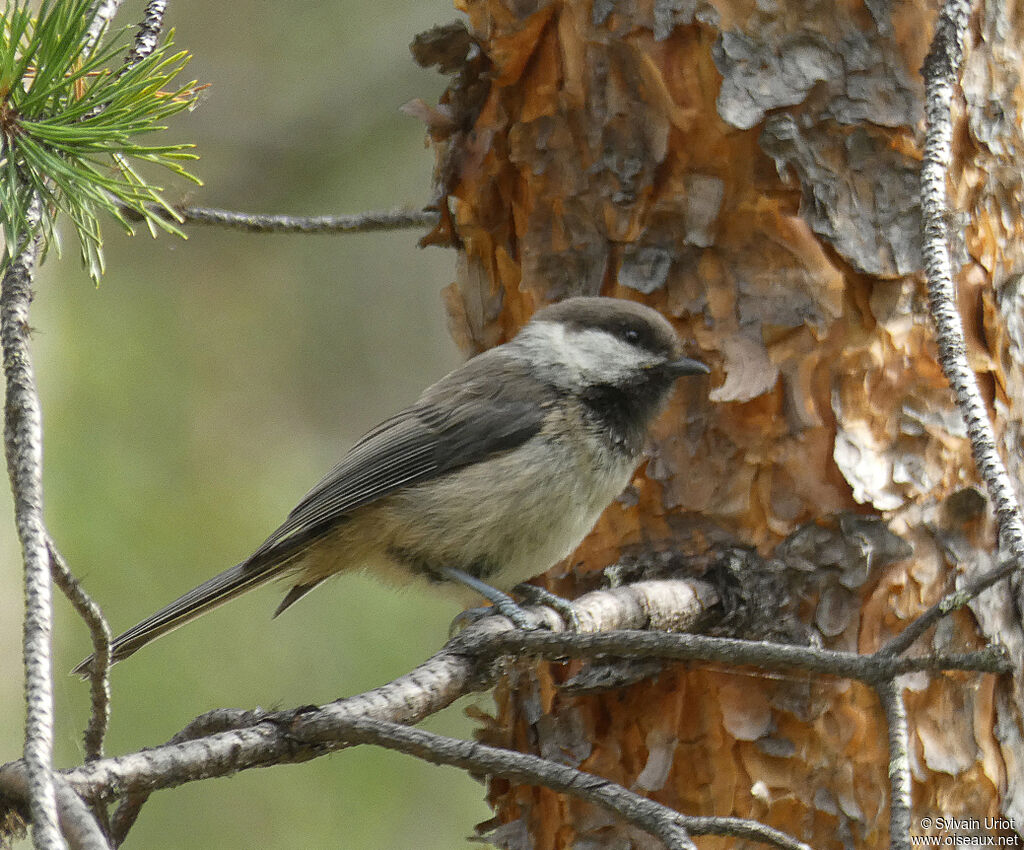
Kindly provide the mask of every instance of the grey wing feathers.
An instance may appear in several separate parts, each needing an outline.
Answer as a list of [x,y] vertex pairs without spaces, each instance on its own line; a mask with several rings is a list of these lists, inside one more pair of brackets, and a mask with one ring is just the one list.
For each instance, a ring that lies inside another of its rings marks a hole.
[[313,536],[325,526],[347,513],[401,487],[430,476],[436,472],[437,466],[431,437],[411,408],[387,420],[363,438],[346,455],[343,460],[309,492],[291,512],[286,521],[249,557],[251,562],[258,563],[269,553],[298,540]]
[[[466,364],[457,374],[462,379],[456,390],[446,385],[452,375],[431,387],[415,405],[390,418],[365,435],[330,473],[309,491],[284,522],[248,560],[255,566],[279,552],[288,552],[317,538],[344,515],[403,487],[434,478],[524,443],[541,429],[545,412],[546,389],[525,376],[517,362],[508,362],[503,370],[471,368],[488,357],[487,353]],[[473,372],[484,372],[475,382]]]

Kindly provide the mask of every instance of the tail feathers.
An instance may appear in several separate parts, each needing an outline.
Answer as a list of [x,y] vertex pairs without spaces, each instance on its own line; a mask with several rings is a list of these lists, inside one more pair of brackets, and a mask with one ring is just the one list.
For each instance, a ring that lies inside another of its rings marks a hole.
[[[250,589],[276,577],[284,566],[278,563],[261,569],[254,569],[252,564],[242,563],[219,574],[193,589],[120,635],[111,643],[111,663],[116,663],[132,655],[143,646],[193,620]],[[88,676],[95,656],[91,654],[71,672],[84,677]]]
[[311,583],[305,584],[298,584],[292,587],[275,610],[271,618],[275,618],[296,602],[321,584],[326,579],[320,579]]

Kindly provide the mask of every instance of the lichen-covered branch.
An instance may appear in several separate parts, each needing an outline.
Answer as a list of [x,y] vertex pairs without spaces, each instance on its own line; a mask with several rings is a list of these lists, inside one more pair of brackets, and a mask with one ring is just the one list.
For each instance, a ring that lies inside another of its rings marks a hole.
[[1001,543],[1010,551],[1019,569],[1024,563],[1024,524],[1012,483],[996,448],[996,441],[986,406],[967,358],[963,327],[959,312],[947,239],[948,207],[946,181],[952,157],[952,134],[951,103],[958,83],[970,10],[968,0],[947,0],[940,13],[932,45],[924,65],[926,130],[921,177],[921,195],[923,226],[923,257],[928,285],[930,308],[935,323],[940,362],[965,422],[975,462],[987,487],[998,523]]
[[51,575],[55,583],[68,599],[78,614],[88,627],[96,661],[90,668],[89,672],[91,709],[89,722],[84,734],[86,760],[93,760],[103,756],[103,744],[110,717],[110,692],[109,679],[111,630],[102,610],[84,589],[73,574],[52,539],[48,537],[47,541],[50,558]]
[[65,779],[58,774],[55,778],[56,792],[59,816],[59,824],[63,835],[67,840],[70,850],[110,850],[110,846],[99,824],[86,804]]
[[[468,628],[434,656],[404,676],[371,691],[311,710],[305,709],[271,713],[259,711],[219,711],[201,719],[172,743],[124,756],[93,761],[61,773],[79,795],[89,800],[108,800],[128,795],[138,795],[200,779],[226,775],[252,767],[301,761],[347,746],[340,731],[356,717],[411,724],[449,705],[460,696],[489,686],[498,672],[492,658],[468,655],[462,641],[513,628],[503,617],[490,617]],[[693,628],[718,600],[713,588],[699,582],[670,581],[641,583],[586,595],[577,602],[583,629],[636,629],[673,622],[679,628]],[[22,761],[0,766],[0,800],[25,802],[26,764]],[[559,617],[546,609],[533,609],[538,620],[550,616],[552,626],[560,627]],[[197,740],[180,741],[194,734],[202,735]]]
[[657,631],[620,631],[596,634],[559,634],[548,632],[501,631],[474,636],[463,644],[473,654],[514,657],[533,656],[554,660],[565,657],[590,659],[604,657],[724,663],[735,666],[748,665],[762,670],[783,672],[797,670],[852,679],[871,684],[910,672],[958,670],[1001,674],[1012,671],[1014,665],[999,646],[974,652],[926,655],[903,659],[879,652],[866,655],[812,647]]
[[659,838],[670,848],[695,848],[687,833],[742,837],[787,850],[810,850],[806,845],[775,829],[748,819],[721,817],[692,817],[678,813],[607,780],[536,756],[443,736],[393,723],[362,719],[350,722],[347,736],[351,743],[371,743],[418,757],[432,763],[451,765],[475,772],[504,777],[518,784],[535,784],[588,801],[611,811]]
[[124,68],[130,68],[150,55],[156,47],[163,24],[164,14],[168,0],[149,0],[146,6],[143,21],[139,24],[133,44],[124,62]]
[[249,213],[194,206],[179,206],[175,210],[186,224],[206,224],[255,233],[281,233],[332,234],[383,231],[426,227],[436,225],[440,216],[436,211],[399,209],[367,212],[350,215],[322,216],[297,216]]
[[[54,774],[54,780],[59,827],[72,850],[111,850],[97,822],[93,817],[82,798],[78,796],[66,779],[58,774]],[[7,769],[0,790],[0,799],[4,796],[19,798],[27,798],[29,794],[27,771]],[[0,846],[7,847],[10,842],[11,834],[0,833]],[[8,819],[8,828],[12,833],[11,827],[18,827],[20,818]]]
[[[277,712],[221,710],[198,720],[196,729],[181,733],[172,743],[133,754],[91,762],[62,774],[87,799],[111,799],[129,793],[141,793],[266,764],[299,761],[335,750],[344,743],[332,739],[332,731],[353,718],[363,717],[407,724],[415,723],[452,703],[462,695],[488,687],[497,674],[493,657],[471,655],[465,644],[513,628],[503,617],[489,617],[469,627],[424,663],[408,673],[376,689],[314,709]],[[693,628],[718,601],[716,592],[705,583],[681,581],[644,582],[586,595],[576,602],[584,630],[639,629],[673,623],[676,628]],[[560,618],[547,608],[530,609],[539,621],[547,620],[553,628],[562,628]],[[10,772],[25,769],[19,762],[0,767],[0,797],[7,788],[3,778]],[[316,750],[294,746],[296,729],[301,727],[304,740],[317,740]],[[201,738],[191,740],[197,729]]]
[[64,847],[58,827],[52,767],[53,744],[52,637],[52,606],[47,539],[42,513],[42,434],[41,411],[28,348],[28,314],[39,245],[33,234],[26,248],[6,266],[0,291],[0,334],[6,390],[4,443],[14,502],[15,520],[23,554],[25,581],[24,658],[25,675],[26,719],[24,756],[29,782],[33,842],[39,850]]
[[88,54],[97,43],[115,16],[123,0],[96,0],[90,12],[92,18],[88,29],[84,47],[83,54]]
[[[489,687],[508,658],[547,657],[684,659],[754,665],[767,669],[799,669],[862,680],[883,691],[896,675],[919,670],[959,669],[1003,673],[1009,662],[996,648],[976,652],[908,658],[883,655],[867,656],[818,649],[657,631],[664,628],[694,629],[719,599],[711,586],[695,581],[669,580],[642,582],[587,594],[576,602],[582,633],[519,632],[504,617],[489,617],[470,626],[419,667],[380,688],[319,707],[273,712],[221,709],[197,719],[165,745],[119,757],[96,760],[59,774],[78,795],[90,801],[124,799],[110,831],[116,846],[123,839],[150,791],[253,767],[304,761],[354,744],[353,730],[390,729],[394,734],[446,706],[464,694]],[[791,847],[800,846],[784,836],[767,839],[752,820],[687,818],[682,826],[692,834],[729,834]],[[25,782],[26,767],[22,761],[0,767],[0,796],[17,800]],[[564,628],[559,617],[547,608],[532,608],[531,615],[554,630]]]
[[907,714],[900,685],[894,679],[888,679],[878,685],[877,690],[886,716],[888,732],[889,762],[888,770],[890,787],[889,799],[890,809],[890,850],[910,850],[909,838],[911,823],[911,775],[909,759],[909,731]]
[[[251,724],[251,712],[229,709],[217,709],[197,718],[172,737],[169,743],[175,744]],[[137,819],[150,794],[144,793],[127,794],[123,799],[111,818],[109,833],[111,842],[115,848],[121,845]]]

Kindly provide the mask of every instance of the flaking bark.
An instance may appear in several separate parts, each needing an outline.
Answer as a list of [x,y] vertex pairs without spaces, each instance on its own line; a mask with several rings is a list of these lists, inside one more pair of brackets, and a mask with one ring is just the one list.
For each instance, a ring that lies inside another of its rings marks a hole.
[[[474,44],[447,97],[455,115],[448,129],[437,127],[439,178],[464,255],[448,300],[457,337],[469,352],[501,342],[546,301],[583,292],[642,298],[672,316],[695,352],[715,364],[710,398],[684,385],[658,428],[646,466],[573,559],[549,574],[549,587],[570,596],[596,583],[596,571],[623,557],[665,559],[665,550],[693,555],[729,540],[780,561],[792,594],[777,610],[788,639],[861,652],[876,650],[943,594],[997,563],[995,532],[959,414],[937,359],[922,272],[919,188],[925,94],[920,75],[935,20],[933,4],[700,3],[461,0]],[[717,667],[675,668],[614,694],[573,696],[558,687],[571,673],[557,666],[522,665],[499,689],[501,714],[486,738],[549,755],[629,786],[643,777],[658,800],[688,814],[727,813],[759,819],[819,847],[883,847],[889,838],[889,729],[875,692],[862,685],[769,678]],[[955,103],[952,172],[954,279],[967,333],[967,353],[996,424],[996,441],[1018,482],[1024,346],[1021,322],[1020,157],[1020,25],[1001,4],[987,3],[974,13],[963,73],[964,103]],[[1020,677],[916,674],[900,680],[908,719],[914,831],[920,816],[1009,817],[1024,826]],[[499,822],[522,821],[536,848],[612,846],[631,835],[576,801],[498,780],[490,787]],[[967,650],[999,637],[1019,661],[1022,631],[1005,583],[927,632],[914,651]]]

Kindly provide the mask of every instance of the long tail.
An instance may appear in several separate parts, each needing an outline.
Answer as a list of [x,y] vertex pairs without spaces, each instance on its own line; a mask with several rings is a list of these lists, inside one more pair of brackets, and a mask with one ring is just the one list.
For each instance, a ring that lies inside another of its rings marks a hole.
[[[250,562],[243,562],[211,578],[137,624],[116,638],[111,645],[111,661],[116,663],[132,655],[143,646],[193,620],[239,595],[278,576],[286,565],[279,562],[267,564],[261,568]],[[84,677],[88,675],[95,656],[91,655],[71,671]]]

